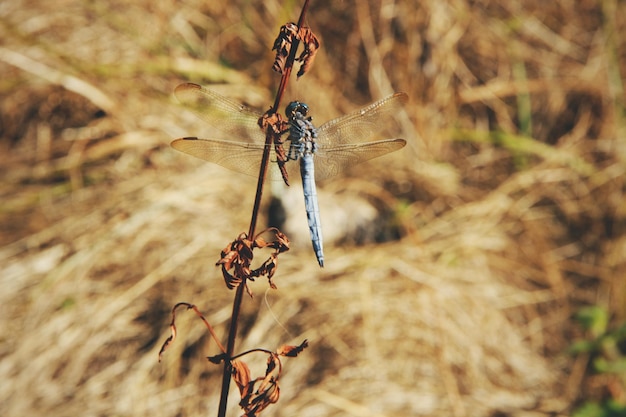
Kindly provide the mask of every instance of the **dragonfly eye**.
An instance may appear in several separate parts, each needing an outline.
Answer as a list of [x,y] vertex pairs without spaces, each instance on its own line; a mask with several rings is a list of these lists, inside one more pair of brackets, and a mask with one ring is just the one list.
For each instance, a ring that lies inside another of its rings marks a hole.
[[285,113],[288,118],[291,118],[295,112],[301,113],[304,116],[306,116],[309,110],[309,108],[307,104],[296,101],[289,103],[286,108]]

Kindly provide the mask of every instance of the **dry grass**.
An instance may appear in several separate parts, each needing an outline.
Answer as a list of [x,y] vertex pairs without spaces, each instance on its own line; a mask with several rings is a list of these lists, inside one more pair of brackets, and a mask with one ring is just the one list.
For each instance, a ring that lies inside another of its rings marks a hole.
[[[580,331],[571,316],[583,305],[598,304],[609,309],[615,322],[624,322],[626,245],[624,79],[626,72],[626,4],[615,0],[501,1],[396,2],[383,0],[341,2],[313,0],[308,21],[323,43],[312,72],[291,85],[286,97],[307,100],[318,123],[394,91],[406,91],[412,99],[401,119],[408,149],[321,186],[323,226],[335,240],[327,249],[327,268],[318,269],[306,236],[293,231],[294,250],[282,256],[274,291],[266,292],[263,280],[251,285],[257,297],[244,303],[240,350],[311,340],[310,350],[286,363],[280,402],[263,414],[276,416],[567,415],[582,399],[606,396],[606,384],[586,371],[587,361],[563,354]],[[174,103],[170,93],[179,82],[196,81],[262,109],[269,106],[278,77],[270,72],[272,42],[281,23],[298,17],[300,2],[135,1],[47,2],[4,0],[0,6],[0,131],[1,135],[0,286],[0,414],[4,416],[203,416],[216,414],[221,370],[202,359],[217,351],[194,314],[181,315],[178,340],[159,365],[156,353],[168,333],[169,310],[178,300],[196,303],[220,334],[225,334],[232,298],[214,264],[222,248],[248,226],[255,182],[177,153],[167,146],[172,138],[205,132],[207,128]],[[373,206],[401,237],[374,244],[369,236],[346,237],[341,228],[346,205],[332,206],[335,201],[362,201],[352,209],[367,218]],[[234,390],[230,415],[239,415]],[[304,224],[304,213],[294,208],[296,220]]]

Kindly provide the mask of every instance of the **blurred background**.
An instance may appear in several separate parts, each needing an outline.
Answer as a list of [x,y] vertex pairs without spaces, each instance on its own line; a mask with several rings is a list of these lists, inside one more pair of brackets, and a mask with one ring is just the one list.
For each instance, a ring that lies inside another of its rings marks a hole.
[[[626,245],[624,79],[626,72],[626,3],[617,0],[347,1],[312,0],[307,21],[322,43],[312,70],[298,81],[292,79],[284,100],[306,100],[317,125],[399,90],[411,98],[396,118],[409,145],[403,150],[363,165],[318,186],[326,246],[326,268],[318,268],[306,232],[300,184],[271,187],[287,203],[285,229],[292,241],[292,250],[282,255],[272,291],[263,278],[249,285],[256,297],[244,299],[238,351],[259,347],[270,349],[308,339],[311,345],[300,357],[284,359],[280,401],[262,414],[277,416],[580,416],[625,415],[626,390]],[[270,106],[280,76],[271,71],[271,47],[281,25],[298,18],[302,1],[201,1],[3,0],[0,6],[0,306],[0,414],[4,416],[216,416],[222,370],[204,359],[219,352],[200,321],[191,313],[178,315],[178,339],[159,364],[156,353],[169,333],[170,310],[179,300],[196,304],[220,334],[226,336],[233,298],[215,265],[222,248],[248,228],[256,184],[253,179],[176,152],[168,144],[179,136],[214,136],[210,128],[176,103],[171,91],[181,82],[196,82],[262,111]],[[265,371],[265,356],[248,356],[254,377]],[[238,391],[233,384],[228,415],[240,415]],[[266,192],[261,225],[266,224],[271,200]]]

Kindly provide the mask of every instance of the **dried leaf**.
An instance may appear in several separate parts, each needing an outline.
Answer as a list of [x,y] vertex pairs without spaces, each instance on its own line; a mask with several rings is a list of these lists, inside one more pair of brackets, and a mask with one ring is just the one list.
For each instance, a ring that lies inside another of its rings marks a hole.
[[309,70],[313,63],[316,53],[320,46],[319,40],[311,30],[307,27],[298,28],[297,24],[293,23],[289,23],[281,27],[279,34],[274,43],[272,50],[276,50],[275,60],[272,69],[280,74],[284,74],[286,69],[289,64],[287,61],[296,39],[302,42],[303,46],[303,50],[299,57],[295,60],[302,63],[297,74],[298,78],[305,74]]
[[207,357],[207,358],[211,363],[215,364],[219,364],[223,362],[226,358],[226,354],[224,353],[223,353],[216,355]]
[[304,349],[308,347],[308,340],[305,339],[300,345],[296,346],[284,345],[280,347],[277,351],[277,354],[282,356],[291,357],[295,357],[299,355]]
[[223,265],[226,269],[230,269],[232,266],[233,261],[236,259],[237,253],[236,251],[222,251],[221,254],[221,258],[216,262],[216,266],[219,265]]
[[252,247],[253,241],[252,241],[248,239],[242,239],[241,241],[241,245],[238,247],[240,256],[247,260],[252,260],[253,256],[253,252]]
[[272,277],[268,277],[268,283],[272,289],[276,290],[277,288],[277,287],[274,282],[273,283]]
[[299,78],[303,75],[309,70],[312,65],[316,55],[317,51],[320,47],[320,43],[318,39],[312,31],[307,27],[300,28],[299,34],[299,38],[303,43],[304,49],[300,56],[295,60],[301,62],[300,68],[297,74],[297,78]]
[[[278,401],[280,393],[280,389],[276,381],[271,381],[271,383],[265,383],[264,378],[257,378],[249,384],[239,404],[245,411],[245,416],[248,417],[258,416],[258,414],[270,405]],[[263,385],[263,389],[260,389],[261,385]]]
[[245,289],[250,298],[253,298],[253,294],[246,282],[245,287]]
[[259,236],[257,236],[254,241],[254,243],[255,247],[262,248],[264,248],[268,246],[269,244],[266,240]]
[[275,273],[277,269],[277,265],[278,261],[277,254],[272,254],[265,263],[266,265],[266,271],[271,285],[275,290],[275,286],[272,284],[271,279]]
[[280,376],[281,368],[280,360],[276,354],[272,353],[268,359],[268,365],[265,376],[257,378],[248,384],[242,394],[242,398],[239,405],[245,410],[247,416],[255,416],[271,404],[278,402],[280,391],[278,384],[278,380]]
[[277,353],[271,353],[268,358],[268,360],[265,379],[272,378],[278,380],[280,376],[282,369],[281,363],[279,357]]
[[276,161],[281,172],[281,174],[286,185],[289,185],[288,174],[285,167],[285,163],[288,161],[287,154],[283,146],[284,142],[282,135],[289,129],[289,125],[280,114],[271,111],[271,108],[259,119],[258,123],[262,130],[268,134],[272,135],[272,143],[274,144],[275,152],[277,160]]
[[275,235],[277,240],[275,241],[279,244],[276,248],[279,254],[280,253],[285,252],[289,250],[290,242],[287,236],[279,230],[276,230],[276,234]]
[[188,310],[192,309],[196,314],[203,322],[209,331],[212,337],[219,347],[223,353],[225,349],[219,340],[214,330],[210,324],[203,315],[194,304],[183,302],[178,302],[172,309],[172,319],[170,325],[171,330],[171,334],[166,340],[163,344],[159,352],[159,362],[161,362],[163,353],[168,349],[175,339],[177,335],[177,331],[175,323],[177,309],[182,306],[186,307]]
[[294,40],[295,40],[298,34],[298,28],[297,24],[290,22],[280,28],[279,34],[274,43],[272,50],[276,50],[275,60],[272,69],[282,75],[285,71],[287,60],[292,48]]
[[[254,241],[248,239],[245,233],[242,233],[221,252],[221,258],[216,263],[216,265],[221,265],[223,277],[226,285],[229,289],[233,289],[239,286],[245,279],[250,277],[250,264],[253,258],[253,249]],[[234,268],[234,272],[232,275],[229,271]]]
[[[308,346],[308,341],[304,340],[300,345],[296,346],[285,345],[281,347],[275,352],[269,352],[263,349],[256,349],[253,351],[262,351],[268,353],[267,367],[264,376],[250,381],[249,369],[245,367],[245,379],[242,375],[237,382],[240,389],[241,398],[240,405],[245,410],[245,416],[255,416],[270,405],[278,401],[280,393],[280,390],[278,382],[282,372],[282,367],[280,356],[295,357]],[[235,367],[235,361],[233,361],[233,367]],[[247,382],[244,388],[241,387]],[[253,352],[251,351],[241,355]],[[243,370],[237,372],[243,373]]]
[[[248,239],[246,234],[240,234],[236,240],[227,245],[221,253],[221,258],[215,263],[222,266],[222,274],[227,288],[232,289],[236,288],[243,283],[248,294],[252,297],[252,293],[247,284],[246,280],[254,281],[255,278],[261,276],[267,276],[270,287],[274,289],[277,288],[272,279],[277,269],[277,258],[278,254],[289,250],[289,240],[286,235],[275,228],[271,228],[261,232],[252,239]],[[259,268],[252,270],[250,266],[253,259],[253,248],[266,248],[266,246],[275,250],[270,256]],[[268,241],[260,235],[269,231],[273,231],[275,239],[271,241]]]
[[233,378],[238,387],[240,391],[240,394],[243,398],[244,392],[249,384],[250,380],[250,371],[248,366],[244,362],[233,360],[231,363],[231,370]]
[[176,311],[179,306],[183,305],[190,309],[194,305],[187,303],[177,303],[172,309],[171,313],[172,317],[170,324],[171,335],[166,339],[161,348],[158,354],[158,359],[160,363],[164,352],[169,348],[176,338],[177,334],[177,331],[175,323],[176,315]]
[[160,362],[162,361],[162,357],[164,353],[169,347],[174,340],[176,336],[176,329],[174,325],[172,328],[171,326],[171,334],[166,340],[163,344],[158,354],[158,361]]
[[259,126],[265,133],[269,129],[272,134],[282,135],[288,128],[288,122],[284,120],[282,116],[278,113],[273,112],[271,109],[266,112],[263,115],[258,121]]
[[275,148],[276,162],[281,173],[283,180],[288,187],[289,185],[289,177],[287,169],[286,164],[288,160],[287,153],[282,145],[275,142]]
[[237,287],[241,284],[242,280],[241,278],[238,278],[228,272],[224,265],[223,267],[222,265],[222,272],[225,283],[228,289],[233,289]]

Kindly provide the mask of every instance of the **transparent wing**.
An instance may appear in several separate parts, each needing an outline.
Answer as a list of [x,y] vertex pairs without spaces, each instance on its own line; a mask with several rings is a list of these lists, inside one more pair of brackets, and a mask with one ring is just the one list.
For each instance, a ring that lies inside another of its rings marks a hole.
[[[368,106],[344,116],[332,120],[324,124],[318,128],[318,134],[317,143],[320,148],[345,144],[352,143],[356,141],[363,142],[382,132],[393,130],[396,124],[394,118],[396,114],[403,106],[409,97],[404,93],[395,93],[395,94],[371,104]],[[393,134],[398,132],[389,132]]]
[[[170,146],[180,151],[231,170],[254,177],[258,177],[264,144],[207,139],[189,138],[175,139]],[[313,156],[315,167],[315,179],[319,181],[339,174],[349,167],[400,149],[406,145],[406,141],[402,139],[390,139],[357,144],[347,144],[318,150]],[[282,177],[276,163],[276,156],[272,147],[270,154],[270,165],[268,169],[268,179],[282,182]],[[299,161],[289,161],[286,165],[289,173],[290,183],[296,178],[300,178]]]
[[220,131],[227,137],[233,137],[234,140],[256,142],[264,143],[265,135],[259,127],[257,123],[261,114],[201,86],[193,83],[187,83],[177,86],[174,93],[177,99],[200,118],[205,121],[212,127]]
[[[259,173],[261,159],[266,137],[257,124],[260,114],[197,84],[188,83],[179,85],[175,90],[176,97],[199,117],[224,134],[231,136],[236,140],[202,139],[193,137],[176,139],[170,145],[180,151],[237,172],[256,177]],[[328,178],[338,174],[351,166],[405,147],[406,141],[402,139],[391,139],[362,143],[362,141],[386,130],[393,122],[393,117],[407,99],[405,93],[397,93],[354,112],[326,123],[318,129],[318,149],[314,155],[315,173],[316,180]],[[270,163],[268,178],[272,180],[282,180],[276,161],[273,145],[270,152]],[[290,161],[286,164],[290,180],[300,176],[299,161]]]
[[[231,170],[255,177],[259,176],[260,164],[264,147],[264,143],[254,143],[230,141],[213,139],[201,139],[193,137],[175,139],[171,144],[172,147],[180,151]],[[275,163],[270,162],[268,178],[275,180],[282,180],[281,175]],[[270,161],[276,161],[276,157],[272,146],[270,157]]]
[[[388,139],[378,141],[354,144],[345,144],[329,147],[320,148],[313,155],[313,159],[315,166],[315,176],[316,180],[320,180],[334,176],[344,171],[349,167],[403,148],[406,144],[405,139]],[[290,178],[294,175],[290,173]]]

